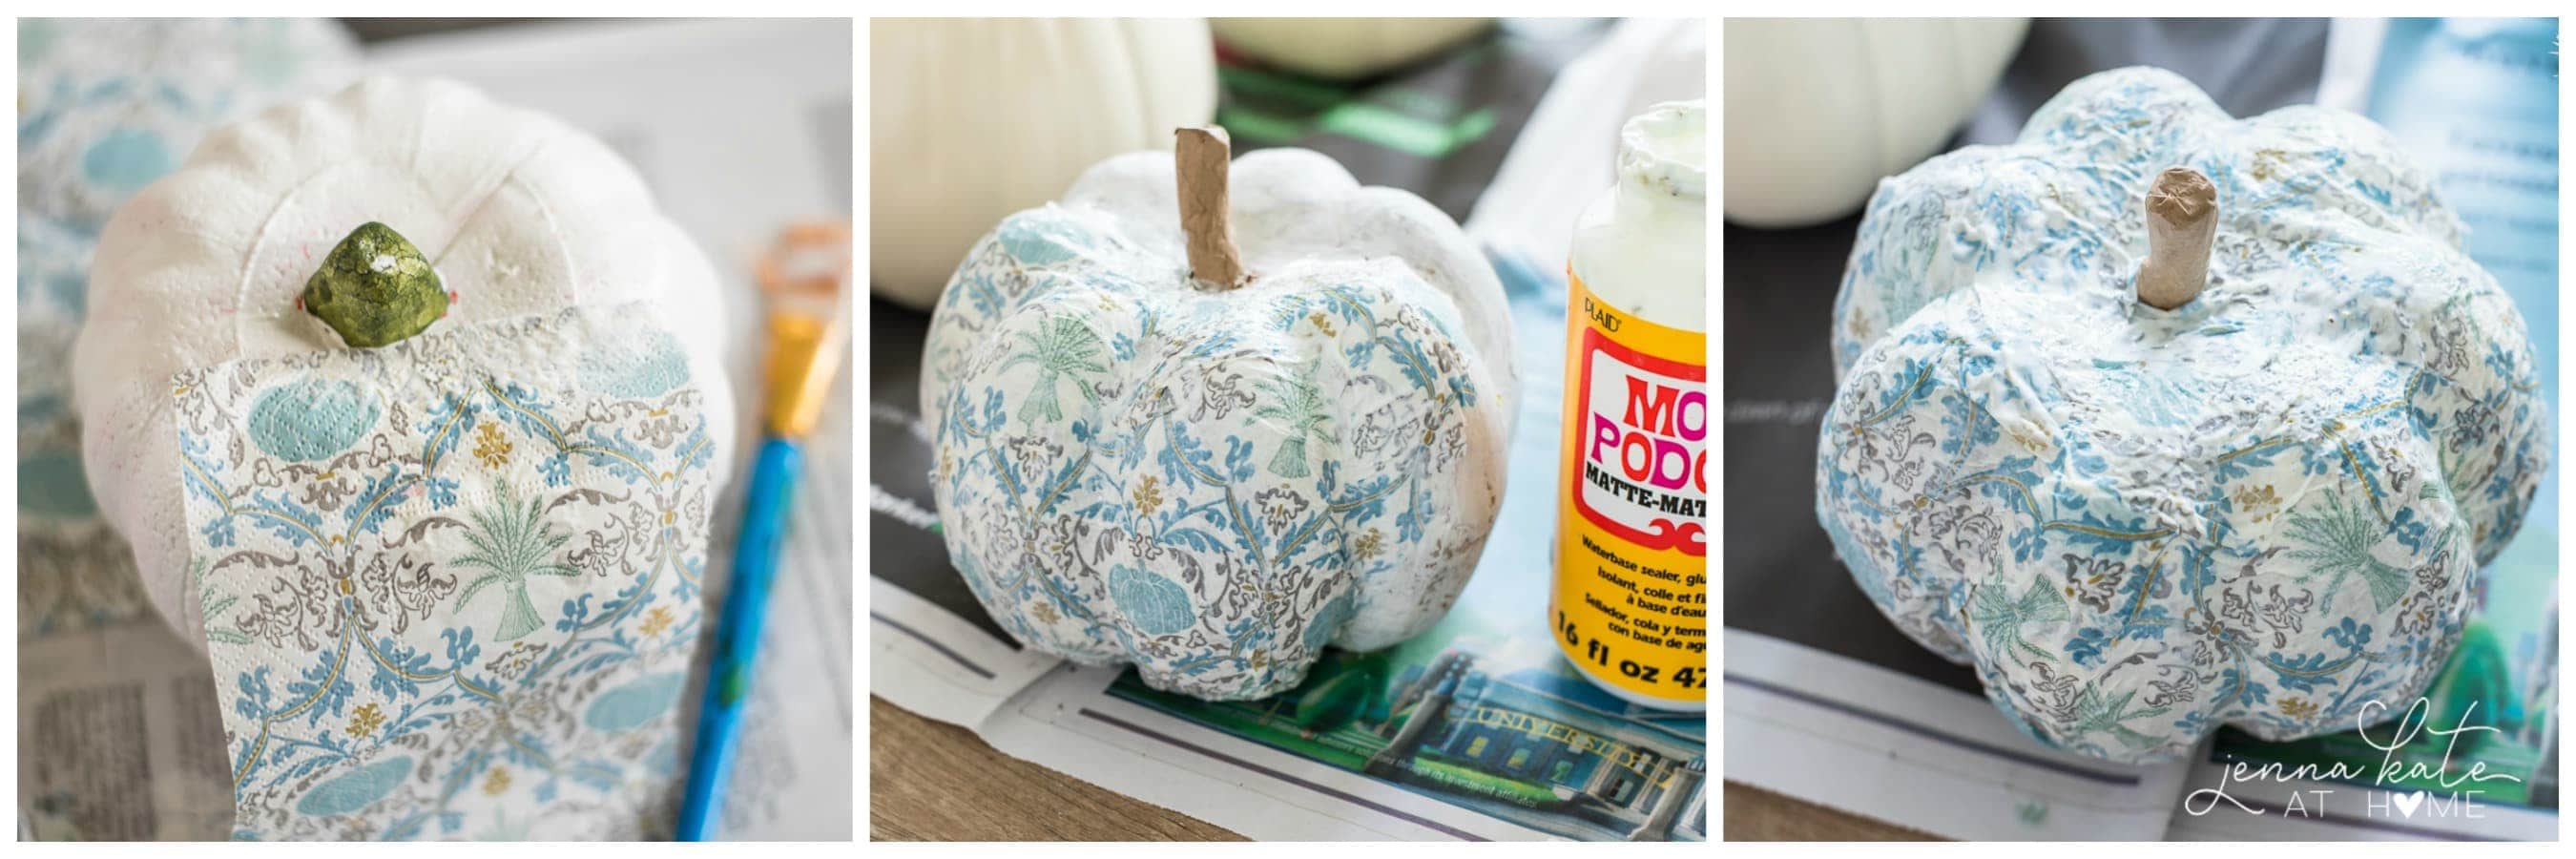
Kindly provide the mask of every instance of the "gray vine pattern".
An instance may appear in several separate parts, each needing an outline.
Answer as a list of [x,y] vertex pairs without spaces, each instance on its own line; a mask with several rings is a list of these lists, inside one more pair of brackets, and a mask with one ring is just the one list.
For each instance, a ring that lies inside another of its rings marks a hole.
[[[1868,207],[1837,302],[1834,343],[1840,386],[1819,438],[1818,515],[1860,587],[1909,636],[1952,659],[1975,664],[1990,700],[2034,739],[2099,759],[2146,762],[2181,755],[2222,723],[2274,740],[2338,731],[2403,710],[2433,680],[2462,628],[2476,571],[2514,536],[2549,459],[2548,432],[2528,330],[2504,291],[2461,250],[2459,223],[2384,130],[2350,113],[2303,105],[2235,121],[2175,74],[2140,67],[2080,79],[2037,112],[2015,145],[1962,149],[1883,182]],[[2135,300],[2134,274],[2147,249],[2140,196],[2157,170],[2180,163],[2216,183],[2220,218],[2206,292],[2171,312]]]
[[680,772],[678,710],[699,628],[714,453],[701,395],[673,338],[622,320],[614,307],[440,329],[380,350],[332,350],[182,371],[172,382],[184,464],[191,556],[234,774],[237,839],[637,838],[665,830]]

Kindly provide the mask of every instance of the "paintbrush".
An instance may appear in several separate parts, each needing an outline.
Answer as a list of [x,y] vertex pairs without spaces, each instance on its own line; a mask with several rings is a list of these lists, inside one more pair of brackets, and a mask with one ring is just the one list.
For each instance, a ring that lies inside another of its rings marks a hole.
[[718,627],[677,834],[682,841],[708,841],[728,770],[764,622],[805,438],[811,433],[827,400],[847,334],[850,296],[851,238],[846,222],[799,224],[788,228],[756,267],[756,278],[767,300],[770,348],[765,369],[763,437],[753,468],[728,591]]

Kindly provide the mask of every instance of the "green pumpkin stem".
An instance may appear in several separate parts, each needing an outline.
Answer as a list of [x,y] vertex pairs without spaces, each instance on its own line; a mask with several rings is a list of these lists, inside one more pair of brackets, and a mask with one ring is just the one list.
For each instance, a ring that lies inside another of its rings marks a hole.
[[1230,140],[1222,127],[1178,128],[1175,158],[1180,215],[1187,242],[1187,255],[1192,277],[1220,291],[1234,290],[1250,280],[1231,235],[1228,183]]
[[303,307],[335,331],[349,347],[368,348],[387,346],[418,334],[445,315],[450,301],[441,280],[419,248],[384,223],[368,222],[357,227],[331,250],[307,282],[301,297]]
[[2149,254],[2136,276],[2139,301],[2163,310],[2173,310],[2194,300],[2205,289],[2217,218],[2216,187],[2207,177],[2189,167],[2167,167],[2157,177],[2144,198]]

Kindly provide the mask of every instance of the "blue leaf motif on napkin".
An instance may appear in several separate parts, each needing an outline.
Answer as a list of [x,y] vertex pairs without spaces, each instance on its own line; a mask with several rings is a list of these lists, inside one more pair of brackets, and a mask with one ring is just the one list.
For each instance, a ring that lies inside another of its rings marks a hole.
[[310,816],[337,816],[355,813],[387,795],[412,773],[413,759],[408,756],[398,756],[358,768],[319,785],[304,795],[296,804],[296,812]]
[[678,339],[667,332],[653,331],[635,339],[641,342],[601,341],[585,351],[577,366],[577,378],[584,389],[626,398],[655,398],[687,383],[690,375]]
[[1302,641],[1308,651],[1320,651],[1356,613],[1351,594],[1346,592],[1335,596],[1318,611],[1303,634]]
[[108,133],[85,151],[83,159],[83,172],[94,184],[121,193],[132,193],[172,170],[174,166],[167,148],[159,136],[148,131],[126,128]]
[[20,510],[65,517],[86,517],[97,513],[96,501],[88,489],[84,467],[77,455],[48,451],[25,457],[19,461]]
[[1185,630],[1195,622],[1187,592],[1178,584],[1164,577],[1126,565],[1112,566],[1108,581],[1111,598],[1135,628],[1152,635],[1169,635]]
[[1035,266],[1053,265],[1090,252],[1081,226],[1067,223],[1053,212],[1043,210],[1012,216],[997,229],[997,239],[1007,254],[1025,264]]
[[593,729],[609,732],[621,732],[645,725],[669,709],[678,699],[686,678],[685,672],[670,672],[643,677],[601,694],[585,711],[584,720]]
[[375,425],[383,408],[371,392],[351,381],[305,377],[261,393],[251,406],[247,428],[252,440],[264,453],[291,461],[307,462],[325,459],[349,447]]

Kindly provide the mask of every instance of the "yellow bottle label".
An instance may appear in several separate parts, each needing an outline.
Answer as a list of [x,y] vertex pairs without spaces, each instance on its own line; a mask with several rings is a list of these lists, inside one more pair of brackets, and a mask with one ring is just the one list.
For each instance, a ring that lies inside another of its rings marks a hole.
[[1604,683],[1650,701],[1705,704],[1707,683],[1707,444],[1709,426],[1704,333],[1659,326],[1601,302],[1569,268],[1569,333],[1558,498],[1556,571],[1550,609],[1558,643],[1573,663]]

